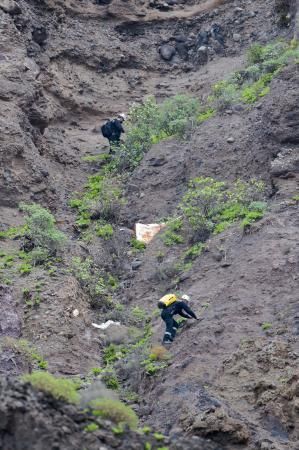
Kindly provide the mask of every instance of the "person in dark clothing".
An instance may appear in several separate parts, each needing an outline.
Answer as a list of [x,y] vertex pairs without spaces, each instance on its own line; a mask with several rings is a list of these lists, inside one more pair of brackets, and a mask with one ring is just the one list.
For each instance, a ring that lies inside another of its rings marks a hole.
[[110,146],[110,151],[113,151],[113,147],[119,146],[120,144],[120,140],[121,134],[125,132],[123,125],[122,125],[125,119],[125,115],[123,114],[119,114],[118,117],[105,123],[101,128],[102,134],[104,137],[108,139]]
[[176,301],[169,306],[166,307],[162,310],[161,315],[162,320],[165,322],[166,328],[163,339],[163,344],[168,344],[172,343],[174,339],[179,326],[178,322],[174,318],[175,315],[179,315],[187,319],[193,318],[199,320],[196,315],[191,309],[186,302],[189,302],[190,300],[189,296],[183,295],[181,301]]
[[196,47],[198,48],[202,46],[207,46],[209,43],[209,39],[211,36],[211,32],[209,31],[202,31],[198,33],[196,40]]
[[214,40],[215,39],[223,48],[225,44],[225,41],[222,27],[221,26],[217,24],[213,24],[211,28],[211,29],[210,33]]

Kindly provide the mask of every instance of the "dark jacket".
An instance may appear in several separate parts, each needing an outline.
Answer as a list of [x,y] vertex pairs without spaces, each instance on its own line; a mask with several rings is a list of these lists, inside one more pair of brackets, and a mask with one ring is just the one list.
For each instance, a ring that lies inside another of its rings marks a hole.
[[122,132],[123,133],[124,133],[124,129],[120,120],[116,119],[114,119],[110,122],[110,126],[111,134],[109,140],[114,141],[119,141]]
[[185,302],[181,301],[176,301],[176,302],[169,306],[164,309],[161,313],[161,318],[164,320],[168,318],[168,317],[172,317],[177,314],[185,318],[192,318],[197,319],[196,315]]

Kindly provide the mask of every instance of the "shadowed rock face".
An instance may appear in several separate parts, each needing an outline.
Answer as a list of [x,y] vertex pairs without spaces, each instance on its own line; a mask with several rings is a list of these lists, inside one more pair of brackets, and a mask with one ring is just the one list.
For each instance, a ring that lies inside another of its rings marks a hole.
[[[100,336],[91,326],[121,313],[98,301],[96,310],[90,308],[90,300],[77,280],[69,274],[72,256],[93,257],[98,267],[118,277],[120,282],[114,300],[121,303],[129,317],[131,309],[137,306],[152,313],[160,296],[173,289],[190,293],[195,310],[207,305],[201,322],[184,327],[171,348],[172,360],[162,373],[152,378],[137,370],[135,361],[120,360],[116,366],[117,375],[125,388],[138,393],[139,399],[135,405],[142,422],[170,435],[163,443],[129,432],[122,436],[115,435],[104,421],[97,432],[89,434],[82,431],[91,420],[74,406],[65,405],[14,380],[3,380],[0,384],[0,448],[6,450],[109,450],[113,448],[144,450],[148,441],[154,449],[165,446],[172,450],[298,450],[298,369],[297,340],[299,331],[298,288],[298,202],[294,199],[298,177],[298,66],[288,67],[272,81],[270,93],[249,110],[233,108],[203,123],[184,141],[170,139],[153,146],[131,175],[124,189],[127,203],[117,212],[120,217],[111,242],[98,239],[94,245],[79,239],[74,231],[75,213],[69,209],[69,200],[82,190],[88,176],[98,170],[81,161],[83,156],[104,152],[106,143],[99,133],[101,123],[152,93],[160,100],[177,93],[187,93],[205,99],[212,85],[242,67],[247,47],[252,43],[265,43],[279,36],[292,37],[296,2],[287,2],[291,12],[289,27],[280,28],[275,11],[276,0],[264,0],[151,2],[70,0],[24,1],[0,0],[0,230],[22,223],[17,207],[20,201],[37,202],[55,212],[59,227],[69,234],[70,245],[54,277],[36,268],[25,278],[16,273],[12,287],[0,287],[0,337],[23,338],[33,342],[48,362],[50,372],[67,375],[90,376],[90,368],[102,366],[101,356],[105,341],[118,342],[115,336]],[[142,253],[132,255],[131,242],[134,222],[155,223],[178,214],[177,206],[192,177],[209,176],[229,182],[256,177],[262,179],[272,200],[264,219],[252,225],[246,234],[237,225],[210,239],[205,250],[188,271],[178,278],[174,269],[190,242],[166,249],[159,235]],[[0,357],[0,375],[18,375],[32,368],[11,343],[3,347]],[[40,306],[29,308],[24,303],[22,290],[43,280]],[[153,343],[159,342],[163,332],[160,318],[152,319]],[[220,23],[222,33],[209,36],[214,23]],[[262,330],[265,322],[271,328]]]
[[[15,380],[4,379],[0,379],[0,444],[2,450],[43,450],[47,449],[80,450],[87,448],[91,450],[96,450],[103,448],[110,450],[114,448],[144,450],[146,442],[154,448],[161,446],[152,435],[146,436],[127,430],[123,435],[115,434],[111,429],[113,425],[108,421],[99,420],[81,411],[77,407],[65,404],[56,400],[49,395],[35,391],[28,385]],[[191,450],[221,450],[217,445],[200,438],[185,439],[180,437],[171,441],[166,438],[162,445],[170,446],[175,450],[183,450],[187,448]],[[98,421],[99,429],[91,434],[83,431],[86,425]]]

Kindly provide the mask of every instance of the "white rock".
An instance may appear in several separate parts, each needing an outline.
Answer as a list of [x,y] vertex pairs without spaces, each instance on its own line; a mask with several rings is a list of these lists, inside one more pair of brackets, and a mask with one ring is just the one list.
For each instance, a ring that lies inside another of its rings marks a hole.
[[108,320],[108,321],[101,324],[98,324],[92,323],[92,326],[98,329],[104,330],[108,328],[109,326],[113,324],[114,325],[120,326],[121,325],[120,322],[116,322],[112,320]]
[[78,317],[79,313],[79,310],[78,309],[74,309],[72,313],[74,317]]

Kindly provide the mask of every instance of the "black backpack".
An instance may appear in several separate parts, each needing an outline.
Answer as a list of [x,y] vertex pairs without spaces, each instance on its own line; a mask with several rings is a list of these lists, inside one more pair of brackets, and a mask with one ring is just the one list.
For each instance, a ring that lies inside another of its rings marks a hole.
[[112,135],[113,131],[112,129],[112,125],[111,121],[107,121],[101,128],[101,129],[102,134],[104,137],[109,139]]

